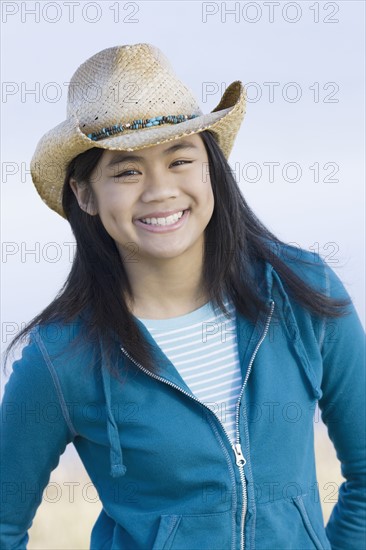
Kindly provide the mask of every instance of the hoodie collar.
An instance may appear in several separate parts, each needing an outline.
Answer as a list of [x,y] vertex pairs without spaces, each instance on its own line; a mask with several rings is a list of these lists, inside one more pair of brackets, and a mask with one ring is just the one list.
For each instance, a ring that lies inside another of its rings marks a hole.
[[288,295],[285,289],[282,281],[278,273],[269,262],[265,262],[265,280],[267,296],[274,300],[277,305],[280,309],[281,316],[286,332],[287,339],[297,357],[307,379],[309,388],[314,398],[319,399],[322,397],[323,393],[318,381],[312,368],[308,354],[304,346],[299,327]]

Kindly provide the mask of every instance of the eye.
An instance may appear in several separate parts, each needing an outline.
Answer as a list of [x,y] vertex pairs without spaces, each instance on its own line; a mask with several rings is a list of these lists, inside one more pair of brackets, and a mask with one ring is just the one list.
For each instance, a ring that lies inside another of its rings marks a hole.
[[117,174],[113,177],[115,178],[119,178],[131,176],[139,173],[135,170],[127,170],[119,174]]
[[172,166],[178,166],[184,164],[190,164],[194,161],[180,160],[176,160],[178,161],[174,161],[171,165]]

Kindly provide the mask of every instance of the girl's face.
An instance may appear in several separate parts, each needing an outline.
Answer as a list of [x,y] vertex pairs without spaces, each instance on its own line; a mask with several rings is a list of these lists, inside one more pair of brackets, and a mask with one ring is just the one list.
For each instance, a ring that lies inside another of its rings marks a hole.
[[[146,148],[135,152],[106,150],[91,177],[91,183],[96,199],[95,210],[87,210],[92,214],[98,213],[106,230],[116,243],[122,258],[126,261],[169,259],[184,255],[189,261],[203,253],[204,231],[211,218],[214,207],[214,199],[209,175],[207,154],[201,137],[196,134],[178,140]],[[77,186],[71,182],[74,192],[78,197]],[[82,195],[77,198],[82,208]]]

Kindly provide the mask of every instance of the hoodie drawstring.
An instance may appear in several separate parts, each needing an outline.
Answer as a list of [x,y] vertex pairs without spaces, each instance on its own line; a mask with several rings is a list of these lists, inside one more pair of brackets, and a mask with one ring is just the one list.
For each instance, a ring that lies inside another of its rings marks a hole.
[[123,462],[122,448],[120,443],[118,427],[112,412],[111,403],[111,386],[110,373],[104,362],[103,348],[101,343],[101,366],[104,392],[106,401],[107,421],[107,428],[110,447],[110,475],[115,478],[123,476],[126,472],[127,469]]

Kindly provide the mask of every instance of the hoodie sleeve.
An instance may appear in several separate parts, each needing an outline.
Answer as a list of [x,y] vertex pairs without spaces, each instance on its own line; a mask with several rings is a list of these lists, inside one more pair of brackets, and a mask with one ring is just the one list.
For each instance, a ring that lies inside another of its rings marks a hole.
[[42,499],[43,492],[49,481],[51,473],[57,466],[61,455],[75,434],[70,421],[65,419],[66,407],[57,383],[56,375],[51,364],[44,359],[36,337],[31,333],[30,342],[23,348],[21,358],[13,363],[13,370],[5,386],[1,409],[1,485],[0,546],[1,550],[26,549],[29,540],[28,531]]
[[[325,424],[341,465],[341,472],[345,480],[340,486],[338,498],[326,527],[326,533],[333,550],[360,550],[366,547],[366,500],[365,496],[366,482],[366,410],[365,341],[365,333],[352,301],[347,308],[347,315],[339,318],[327,318],[324,328],[321,352],[323,360],[322,398],[318,401],[322,419]],[[328,296],[340,298],[350,298],[340,279],[329,266],[325,264]]]

